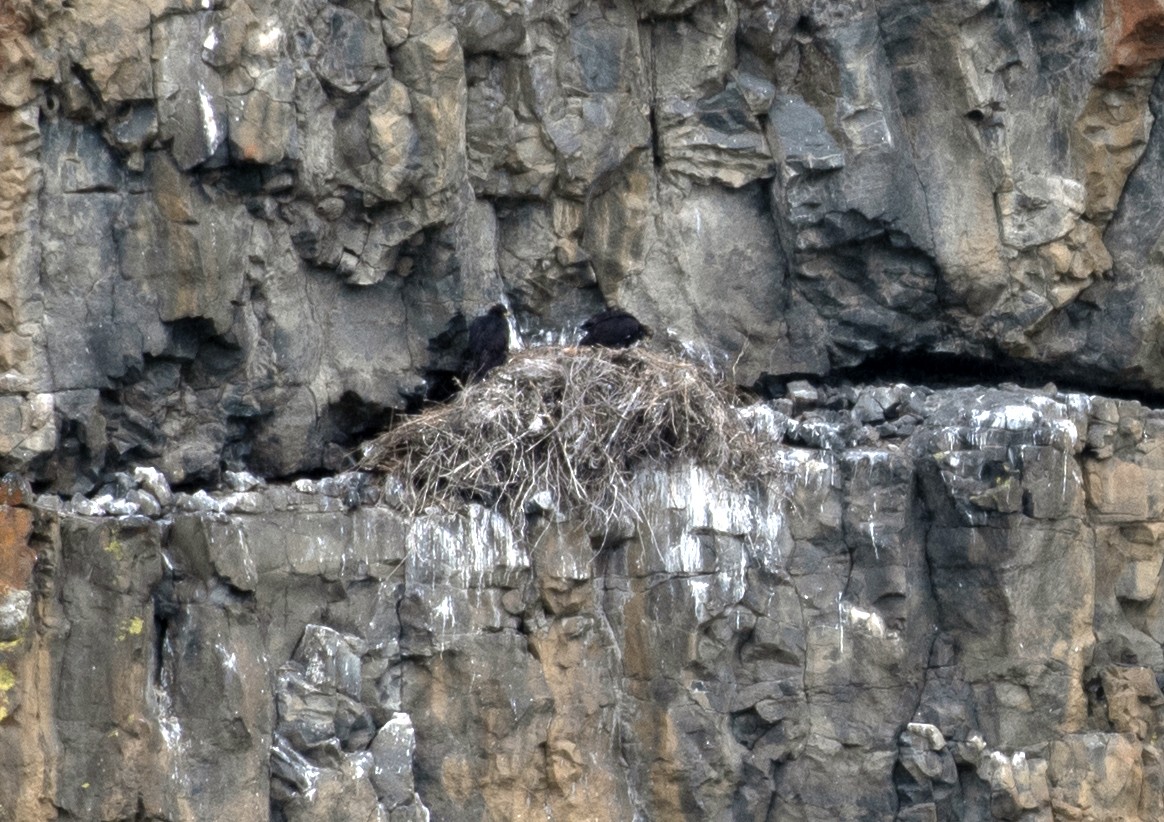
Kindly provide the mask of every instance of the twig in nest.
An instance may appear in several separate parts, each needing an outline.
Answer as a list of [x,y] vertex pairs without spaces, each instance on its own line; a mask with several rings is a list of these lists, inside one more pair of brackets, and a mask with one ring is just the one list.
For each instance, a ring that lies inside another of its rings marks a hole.
[[475,501],[495,506],[513,522],[518,522],[532,494],[547,490],[562,512],[579,515],[595,530],[622,516],[632,515],[630,485],[636,470],[688,461],[742,484],[775,473],[777,441],[757,431],[739,412],[735,389],[702,365],[643,348],[620,350],[543,347],[522,351],[484,380],[469,386],[448,405],[422,413],[385,432],[365,447],[360,469],[399,474],[406,492],[405,504],[415,513],[435,505],[453,506]]

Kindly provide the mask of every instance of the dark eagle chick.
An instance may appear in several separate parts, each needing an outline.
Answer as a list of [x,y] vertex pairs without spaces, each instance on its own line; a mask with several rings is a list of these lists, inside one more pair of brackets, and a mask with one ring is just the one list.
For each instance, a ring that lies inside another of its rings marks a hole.
[[584,346],[599,346],[613,348],[624,348],[652,335],[651,329],[629,313],[621,309],[614,308],[605,310],[591,317],[582,324],[581,328],[585,332],[580,344]]
[[485,377],[490,371],[506,362],[509,345],[508,311],[503,304],[495,304],[484,314],[474,319],[469,325],[466,358],[466,377],[468,381],[476,381]]

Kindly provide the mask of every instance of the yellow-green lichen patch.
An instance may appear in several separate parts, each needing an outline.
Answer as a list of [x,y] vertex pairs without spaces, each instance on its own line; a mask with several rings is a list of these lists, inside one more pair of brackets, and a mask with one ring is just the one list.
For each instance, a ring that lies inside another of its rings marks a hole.
[[0,664],[0,722],[9,717],[9,704],[8,693],[16,684],[16,675],[6,666]]
[[112,555],[118,562],[123,558],[123,546],[119,539],[115,535],[109,539],[109,541],[103,550]]
[[142,618],[138,617],[133,617],[122,620],[119,626],[117,638],[120,642],[130,636],[138,636],[142,634],[144,629],[144,622]]

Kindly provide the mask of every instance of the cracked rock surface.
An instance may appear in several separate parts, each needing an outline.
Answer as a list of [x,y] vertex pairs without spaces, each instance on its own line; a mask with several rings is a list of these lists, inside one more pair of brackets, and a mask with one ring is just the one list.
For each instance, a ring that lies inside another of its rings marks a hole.
[[[50,820],[790,820],[1156,820],[1164,818],[1164,584],[1164,411],[1164,211],[1164,2],[1141,0],[0,0],[0,473],[0,596],[0,822]],[[742,413],[780,438],[780,471],[745,488],[687,464],[637,475],[637,516],[593,534],[542,493],[519,523],[480,506],[405,514],[396,482],[353,471],[353,453],[399,415],[454,390],[469,321],[497,301],[508,305],[520,341],[571,344],[581,321],[607,304],[627,309],[657,331],[654,343],[718,367],[763,398]],[[1049,387],[950,387],[984,380],[979,374]]]
[[733,362],[742,383],[835,372],[908,352],[936,352],[1025,367],[1088,386],[1164,390],[1160,349],[1164,136],[1158,127],[1164,6],[1144,0],[962,2],[709,0],[516,3],[509,0],[9,0],[0,11],[0,134],[5,170],[0,186],[0,448],[4,463],[65,495],[91,492],[112,472],[151,464],[176,485],[216,484],[225,469],[276,477],[344,468],[347,451],[456,370],[447,343],[458,324],[504,296],[527,335],[569,336],[581,320],[609,301],[630,310],[663,334]]
[[[1157,819],[1164,811],[1164,782],[1158,738],[1164,703],[1162,556],[1164,413],[1130,402],[1048,390],[972,388],[935,391],[902,385],[831,388],[804,384],[817,398],[748,412],[783,435],[780,472],[752,488],[735,487],[695,466],[640,474],[634,487],[640,517],[591,534],[545,501],[527,521],[515,524],[480,506],[408,517],[366,476],[350,474],[286,486],[236,474],[220,493],[170,493],[154,472],[140,471],[93,499],[36,498],[16,479],[5,480],[3,517],[22,539],[3,548],[5,575],[30,595],[5,599],[0,698],[0,807],[13,819],[366,819]],[[159,501],[153,516],[119,509],[137,494]]]

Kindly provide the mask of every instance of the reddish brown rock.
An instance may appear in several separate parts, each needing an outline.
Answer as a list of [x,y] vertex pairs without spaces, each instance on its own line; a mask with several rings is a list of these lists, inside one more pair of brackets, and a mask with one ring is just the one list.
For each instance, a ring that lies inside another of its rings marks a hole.
[[1153,68],[1164,58],[1164,3],[1159,0],[1104,0],[1103,52],[1102,71],[1109,82],[1115,84]]
[[36,557],[34,550],[28,545],[33,526],[33,513],[26,505],[25,496],[28,492],[28,486],[11,480],[11,474],[0,481],[0,594],[12,589],[29,590],[32,583],[32,572]]

